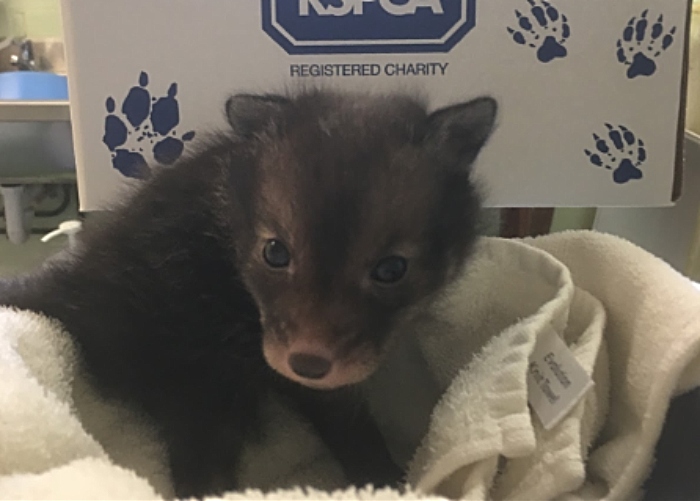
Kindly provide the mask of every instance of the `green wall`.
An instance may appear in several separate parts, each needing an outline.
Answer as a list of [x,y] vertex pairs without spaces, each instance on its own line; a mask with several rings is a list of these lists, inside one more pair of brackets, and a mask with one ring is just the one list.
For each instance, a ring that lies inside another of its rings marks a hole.
[[25,36],[34,40],[62,38],[63,34],[60,13],[60,0],[3,0],[7,6],[12,26],[15,36]]
[[591,229],[595,218],[596,210],[591,208],[558,208],[555,211],[551,228],[551,233],[572,229]]

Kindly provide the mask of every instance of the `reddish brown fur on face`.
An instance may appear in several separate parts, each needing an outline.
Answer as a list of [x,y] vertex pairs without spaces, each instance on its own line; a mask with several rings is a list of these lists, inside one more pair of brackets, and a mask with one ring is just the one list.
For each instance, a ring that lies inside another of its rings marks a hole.
[[[264,331],[264,351],[269,364],[283,375],[316,387],[335,387],[360,381],[374,370],[388,339],[407,312],[443,287],[452,271],[460,267],[473,247],[479,199],[469,179],[469,167],[442,152],[439,139],[447,133],[432,134],[427,128],[428,114],[422,104],[407,97],[376,97],[310,92],[280,104],[255,133],[253,153],[255,160],[254,208],[251,226],[256,233],[242,252],[246,282],[260,308]],[[333,367],[328,376],[317,382],[304,381],[289,368],[287,358],[298,350],[328,358]],[[395,285],[378,285],[370,276],[381,257],[400,255],[408,260],[408,273]],[[287,268],[273,269],[263,259],[264,244],[270,239],[280,239],[290,251],[291,260]]]

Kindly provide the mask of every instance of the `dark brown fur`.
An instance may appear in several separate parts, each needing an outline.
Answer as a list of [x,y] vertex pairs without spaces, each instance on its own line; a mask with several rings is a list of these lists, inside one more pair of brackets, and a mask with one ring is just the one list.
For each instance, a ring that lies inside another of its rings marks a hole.
[[[350,95],[312,91],[293,96],[234,96],[226,106],[232,130],[216,136],[187,159],[156,175],[100,225],[86,225],[80,247],[71,259],[51,265],[32,276],[0,286],[0,303],[36,310],[62,321],[81,349],[87,367],[103,391],[137,405],[155,419],[168,446],[171,467],[178,496],[202,495],[236,487],[235,466],[242,441],[258,432],[256,407],[268,388],[284,388],[341,461],[352,483],[396,483],[402,472],[391,462],[377,431],[351,387],[371,374],[403,322],[445,287],[465,264],[475,243],[479,198],[470,179],[470,167],[491,132],[496,104],[487,98],[428,114],[423,104],[407,97]],[[318,352],[333,362],[330,374],[318,380],[306,380],[289,370],[286,359],[294,351]],[[408,258],[408,273],[397,285],[379,285],[369,277],[379,258],[395,254]],[[272,237],[286,242],[292,259],[286,269],[271,269],[262,258],[265,242]]]

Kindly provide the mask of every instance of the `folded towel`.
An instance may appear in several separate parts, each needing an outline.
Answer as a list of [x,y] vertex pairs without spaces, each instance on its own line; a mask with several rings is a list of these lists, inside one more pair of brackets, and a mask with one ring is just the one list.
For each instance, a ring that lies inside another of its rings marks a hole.
[[[116,402],[107,400],[95,391],[88,376],[82,369],[70,338],[58,323],[32,312],[0,308],[0,499],[153,499],[173,496],[164,450],[152,425],[142,416]],[[266,488],[299,484],[331,489],[344,484],[341,472],[309,425],[285,406],[282,399],[265,401],[262,416],[269,422],[263,443],[251,445],[244,451],[242,471],[238,472],[244,485]],[[271,461],[280,467],[270,469]]]
[[[255,489],[227,495],[226,499],[437,499],[441,498],[496,499],[629,499],[635,497],[653,462],[653,453],[671,397],[700,385],[700,293],[685,279],[657,258],[621,239],[591,232],[570,232],[521,241],[488,238],[481,241],[474,261],[461,279],[413,323],[383,367],[362,387],[396,461],[405,465],[413,492],[365,489],[328,492],[343,484],[341,473],[309,426],[276,398],[266,404],[266,440],[245,451],[244,485],[282,489],[267,495]],[[80,366],[69,337],[57,323],[30,312],[0,309],[0,499],[158,499],[172,495],[162,447],[148,421],[95,393]],[[594,384],[553,427],[545,427],[528,404],[528,379],[534,350],[558,336]],[[316,490],[293,488],[293,484],[314,486]]]

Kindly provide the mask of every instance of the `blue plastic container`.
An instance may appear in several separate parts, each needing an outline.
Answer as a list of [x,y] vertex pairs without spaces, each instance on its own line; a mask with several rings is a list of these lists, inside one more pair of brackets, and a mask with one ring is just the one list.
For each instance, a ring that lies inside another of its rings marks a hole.
[[68,91],[67,78],[64,76],[46,72],[24,71],[0,72],[0,100],[68,100]]

